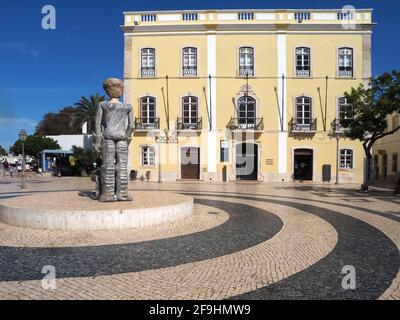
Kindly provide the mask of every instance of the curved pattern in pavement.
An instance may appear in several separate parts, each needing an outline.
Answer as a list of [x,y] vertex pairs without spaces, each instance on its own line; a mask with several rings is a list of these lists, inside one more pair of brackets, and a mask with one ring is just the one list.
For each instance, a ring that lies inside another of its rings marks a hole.
[[[236,268],[255,268],[251,264],[246,266],[249,256],[237,266],[234,262],[243,258],[243,252],[250,249],[261,250],[259,246],[279,238],[283,224],[277,216],[257,207],[257,203],[280,206],[297,210],[296,215],[314,216],[334,227],[338,236],[336,246],[311,265],[263,286],[255,282],[250,289],[240,290],[238,295],[222,292],[221,296],[237,299],[377,299],[390,287],[399,270],[400,260],[398,247],[386,234],[361,218],[340,213],[340,204],[329,203],[329,205],[337,205],[337,209],[297,202],[302,199],[289,199],[281,200],[234,194],[234,199],[245,203],[197,199],[195,202],[225,210],[230,214],[230,219],[219,227],[199,233],[180,237],[134,244],[77,248],[59,248],[35,249],[0,247],[0,281],[16,281],[41,279],[41,266],[50,264],[56,266],[58,278],[74,277],[85,277],[120,274],[128,272],[139,277],[143,284],[150,283],[163,268],[181,270],[182,274],[186,272],[193,273],[191,263],[209,264],[223,256],[229,256],[229,261]],[[355,266],[357,274],[357,288],[353,290],[342,290],[342,268],[347,265]],[[224,277],[224,282],[235,281],[232,285],[241,286],[240,275],[232,280],[229,274],[222,275],[218,272],[215,277]],[[186,279],[187,285],[203,287],[202,273],[195,279]],[[281,265],[287,262],[289,250],[281,261],[275,259],[271,267],[281,271]],[[171,297],[177,291],[174,286],[174,291],[160,293],[153,288],[155,297]],[[207,196],[215,198],[229,198],[229,194],[198,193],[199,196]],[[215,299],[216,292],[207,293],[210,288],[204,288],[200,297],[209,296]],[[355,207],[358,211],[365,211],[365,215],[381,214]],[[266,266],[258,265],[254,272],[265,270]],[[174,281],[183,280],[178,274]],[[152,294],[143,287],[144,294]],[[275,248],[279,247],[279,242],[274,244]],[[218,268],[208,268],[216,272]],[[265,256],[265,262],[270,257]]]
[[263,210],[246,205],[207,200],[197,200],[196,203],[215,207],[227,211],[230,217],[226,223],[206,231],[189,235],[166,239],[129,244],[66,248],[26,248],[0,247],[0,281],[21,281],[42,279],[41,271],[43,266],[52,265],[57,269],[57,278],[98,276],[163,268],[208,259],[233,253],[251,247],[267,240],[281,230],[283,223],[278,217]]

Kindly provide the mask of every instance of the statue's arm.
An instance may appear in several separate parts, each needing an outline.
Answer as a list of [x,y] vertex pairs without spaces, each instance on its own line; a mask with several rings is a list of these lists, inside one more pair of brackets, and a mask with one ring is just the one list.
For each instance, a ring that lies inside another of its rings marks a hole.
[[127,134],[128,139],[130,139],[132,138],[132,134],[134,130],[134,122],[133,109],[131,105],[129,105],[128,117],[128,121]]
[[100,103],[97,109],[95,123],[95,146],[94,146],[97,151],[101,150],[100,149],[101,142],[103,137],[102,129],[103,109],[102,103]]

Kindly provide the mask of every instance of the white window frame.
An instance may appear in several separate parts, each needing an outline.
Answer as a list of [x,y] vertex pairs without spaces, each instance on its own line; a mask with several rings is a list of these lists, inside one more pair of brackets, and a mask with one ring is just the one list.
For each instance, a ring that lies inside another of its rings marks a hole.
[[[297,46],[299,47],[295,47],[294,56],[294,62],[295,68],[294,73],[295,77],[304,78],[310,78],[311,76],[311,65],[312,61],[311,52],[311,48],[306,46]],[[297,69],[298,65],[297,63],[298,61],[297,57],[300,55],[302,56],[302,63],[301,67],[305,68],[304,67],[304,63],[305,61],[304,56],[307,55],[309,56],[309,64],[308,69],[309,67],[308,74],[299,74]],[[308,50],[308,54],[303,52],[300,54],[299,54],[296,52],[300,49],[302,49],[302,52],[305,48],[306,49]]]
[[[355,73],[354,62],[354,48],[350,47],[342,46],[344,47],[339,47],[337,50],[337,77],[340,78],[354,78]],[[351,75],[346,73],[342,74],[341,73],[340,68],[343,67],[348,67],[351,66]],[[345,53],[341,53],[341,50],[344,50],[351,51],[351,59],[345,58],[350,55],[349,53],[345,51]],[[345,55],[345,57],[343,61],[343,66],[341,62],[341,55]]]
[[[252,73],[248,74],[249,77],[255,77],[255,48],[251,46],[242,46],[238,48],[238,76],[241,77],[246,77],[246,73],[242,73],[241,70],[246,70],[250,69]],[[251,59],[248,59],[248,55],[252,55],[252,64],[248,62]],[[250,50],[252,51],[250,52],[246,52],[242,53],[241,51],[245,49]],[[243,66],[242,64],[242,60],[241,58],[244,53],[244,56],[245,54]]]
[[[182,49],[182,76],[185,77],[197,77],[198,75],[198,47],[188,46],[183,48]],[[195,70],[193,74],[185,74],[185,68],[191,69]],[[186,66],[185,60],[185,56],[189,56],[188,60],[188,64]],[[190,58],[191,57],[193,57],[194,55],[194,58],[192,62]],[[185,54],[185,50],[189,50],[189,52]]]
[[154,146],[150,145],[144,145],[140,147],[141,159],[141,166],[144,167],[155,167],[156,165],[156,150]]
[[[339,163],[340,170],[353,170],[354,168],[354,151],[351,149],[342,148],[339,152],[340,152]],[[350,167],[349,165],[350,162]]]
[[[156,49],[151,47],[147,47],[145,48],[141,48],[140,51],[140,77],[143,78],[151,78],[156,77]],[[145,75],[143,72],[144,69],[150,69],[152,68],[154,70],[153,74],[149,75]],[[151,51],[153,51],[153,65],[151,65],[151,59],[148,57],[151,57],[150,52]],[[146,57],[145,61],[144,57]]]
[[[199,119],[199,101],[198,97],[190,95],[182,97],[182,123],[186,125],[195,125],[198,123]],[[185,109],[184,111],[185,106],[189,106],[189,117],[185,117]],[[193,118],[191,115],[194,110],[195,107],[196,114],[196,118]],[[185,99],[189,99],[189,102],[187,103],[184,102]],[[185,119],[189,119],[189,121],[185,123]]]
[[[151,96],[144,96],[140,98],[140,119],[142,120],[142,124],[155,124],[157,119],[157,102],[155,97]],[[150,111],[149,108],[152,103],[151,104],[150,99],[154,99],[154,118],[153,116],[154,122],[151,122],[148,120],[152,118],[149,115]],[[143,116],[144,112],[144,110],[147,115],[147,117],[145,117]],[[146,99],[146,102],[143,102],[143,99]],[[144,106],[146,109],[145,111],[143,108]],[[143,121],[146,119],[147,119],[147,121]]]
[[[299,96],[295,98],[295,113],[296,125],[305,126],[311,126],[313,121],[313,100],[311,97],[307,96]],[[307,105],[309,105],[309,117],[305,117],[305,112],[306,114],[305,107]],[[301,106],[302,109],[301,112],[302,115],[301,118],[298,117],[298,106]],[[303,120],[308,119],[309,119],[309,123],[307,123]],[[302,99],[301,103],[298,103],[298,99]],[[309,103],[304,102],[307,98],[309,101]],[[300,119],[302,119],[301,123],[298,122],[299,118]]]

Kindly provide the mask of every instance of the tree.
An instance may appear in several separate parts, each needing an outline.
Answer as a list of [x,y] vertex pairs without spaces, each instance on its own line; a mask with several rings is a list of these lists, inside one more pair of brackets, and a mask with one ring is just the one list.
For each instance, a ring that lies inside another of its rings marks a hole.
[[387,118],[395,112],[400,112],[400,71],[393,71],[390,73],[385,73],[380,76],[371,79],[369,87],[365,88],[362,84],[357,88],[352,88],[350,92],[345,93],[348,103],[353,105],[350,118],[352,119],[343,125],[346,126],[345,135],[354,140],[360,140],[362,143],[366,160],[365,167],[366,173],[364,177],[364,182],[362,186],[362,190],[368,190],[368,164],[371,163],[372,156],[371,151],[373,146],[376,141],[386,136],[393,134],[400,129],[400,126],[388,130]]
[[[57,142],[51,138],[45,138],[38,135],[29,135],[27,139],[24,144],[25,153],[26,155],[37,156],[37,154],[44,150],[60,150],[61,148]],[[22,142],[18,139],[10,149],[11,152],[16,155],[22,154]]]
[[56,113],[48,113],[44,116],[42,121],[38,125],[36,128],[36,134],[41,136],[50,135],[77,134],[81,133],[80,128],[72,128],[70,125],[74,108],[72,107],[67,107]]
[[7,155],[7,151],[0,145],[0,156],[2,156]]
[[78,172],[80,176],[86,176],[91,173],[94,169],[94,163],[95,161],[98,166],[100,165],[100,160],[99,155],[96,151],[92,150],[86,150],[80,147],[74,146],[73,147],[73,156],[75,160],[75,167]]
[[95,119],[97,110],[99,103],[105,100],[105,96],[101,96],[98,92],[94,95],[90,95],[89,98],[82,97],[80,101],[76,103],[71,118],[70,127],[75,130],[80,129],[85,122],[87,122],[88,130],[89,133],[94,130]]

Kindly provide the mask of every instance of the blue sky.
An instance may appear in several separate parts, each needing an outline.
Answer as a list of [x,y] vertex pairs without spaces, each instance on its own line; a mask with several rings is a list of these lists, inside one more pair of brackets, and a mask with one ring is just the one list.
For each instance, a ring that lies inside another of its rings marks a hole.
[[[0,145],[7,148],[14,143],[21,128],[25,128],[31,134],[34,130],[35,126],[45,113],[57,111],[66,106],[74,104],[81,97],[97,92],[102,92],[101,84],[104,78],[110,76],[123,77],[123,36],[119,27],[123,22],[122,11],[146,10],[231,8],[341,8],[345,5],[352,5],[357,8],[375,8],[374,19],[378,24],[374,30],[373,41],[373,75],[394,69],[400,69],[400,43],[399,39],[400,5],[398,1],[381,0],[377,1],[293,1],[255,1],[250,0],[242,1],[231,0],[219,1],[178,1],[90,0],[15,0],[2,2],[0,15]],[[55,5],[57,12],[57,29],[49,31],[41,29],[41,8],[47,4]]]

